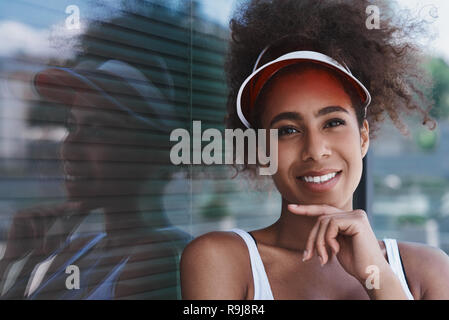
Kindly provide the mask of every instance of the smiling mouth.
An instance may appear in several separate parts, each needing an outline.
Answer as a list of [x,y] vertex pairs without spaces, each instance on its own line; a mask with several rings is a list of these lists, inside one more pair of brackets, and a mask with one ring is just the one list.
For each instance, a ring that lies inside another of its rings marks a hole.
[[89,177],[87,176],[79,176],[69,175],[67,174],[63,176],[65,181],[73,182],[89,180]]
[[337,171],[339,172],[335,172],[320,176],[305,176],[299,177],[297,178],[305,182],[320,185],[318,184],[323,184],[330,181],[336,177],[337,175],[341,174],[342,171]]

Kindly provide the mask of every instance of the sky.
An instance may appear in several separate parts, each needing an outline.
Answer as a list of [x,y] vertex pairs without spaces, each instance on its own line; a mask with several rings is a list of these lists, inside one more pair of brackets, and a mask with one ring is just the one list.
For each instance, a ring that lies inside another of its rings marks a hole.
[[[100,6],[92,7],[93,0],[47,0],[43,1],[35,0],[0,0],[0,44],[0,56],[7,56],[18,51],[24,51],[39,55],[54,55],[54,50],[48,42],[49,35],[53,35],[61,29],[67,16],[64,9],[69,5],[75,4],[79,7],[81,16],[95,16],[108,14]],[[423,42],[429,54],[443,56],[449,64],[449,32],[445,32],[449,27],[449,0],[396,0],[402,8],[406,8],[419,17],[429,22],[430,29],[435,33],[436,37],[430,42],[425,38]],[[234,9],[241,0],[197,0],[204,16],[213,21],[226,27]],[[100,0],[106,3],[113,3],[115,7],[121,0]],[[171,2],[188,1],[190,0],[170,0]],[[370,1],[375,5],[376,0]]]

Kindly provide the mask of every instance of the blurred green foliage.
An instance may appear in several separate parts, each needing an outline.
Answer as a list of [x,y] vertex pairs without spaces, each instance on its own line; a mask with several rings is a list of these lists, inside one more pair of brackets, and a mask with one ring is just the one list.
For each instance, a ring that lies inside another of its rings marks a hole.
[[422,128],[416,132],[415,135],[415,139],[418,146],[422,151],[432,151],[436,148],[438,140],[438,136],[437,132],[428,130],[427,128]]
[[431,58],[427,66],[427,67],[431,74],[434,86],[432,92],[432,97],[435,103],[434,108],[430,111],[431,116],[437,119],[445,120],[449,120],[449,66],[444,59],[440,58]]
[[404,226],[405,225],[423,225],[426,223],[427,219],[427,217],[425,217],[417,215],[403,215],[397,218],[397,224],[400,225]]
[[206,219],[216,220],[220,220],[224,218],[225,217],[230,215],[230,213],[227,208],[226,204],[226,200],[217,193],[215,193],[211,198],[209,202],[204,206],[200,212],[201,216]]

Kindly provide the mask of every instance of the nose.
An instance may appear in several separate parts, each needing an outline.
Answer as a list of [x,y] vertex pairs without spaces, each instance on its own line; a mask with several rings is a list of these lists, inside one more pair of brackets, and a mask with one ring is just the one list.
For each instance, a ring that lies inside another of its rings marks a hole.
[[82,157],[82,155],[81,155],[84,151],[85,146],[81,141],[79,137],[78,130],[75,131],[77,132],[68,132],[64,140],[62,141],[59,152],[60,152],[60,156],[62,160],[73,160]]
[[324,135],[318,132],[314,132],[308,131],[304,136],[304,142],[303,147],[301,153],[301,159],[304,161],[308,161],[312,160],[314,161],[318,161],[331,155],[331,151],[329,147],[329,142]]

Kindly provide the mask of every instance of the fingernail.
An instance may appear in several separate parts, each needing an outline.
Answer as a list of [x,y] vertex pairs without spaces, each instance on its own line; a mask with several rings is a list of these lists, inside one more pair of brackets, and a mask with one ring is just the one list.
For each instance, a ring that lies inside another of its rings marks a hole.
[[324,265],[324,260],[320,255],[319,259],[320,257],[321,267]]
[[288,207],[293,208],[297,208],[300,206],[297,204],[289,204]]
[[302,261],[304,262],[306,259],[308,255],[308,251],[306,250],[305,249],[303,253],[303,257]]

